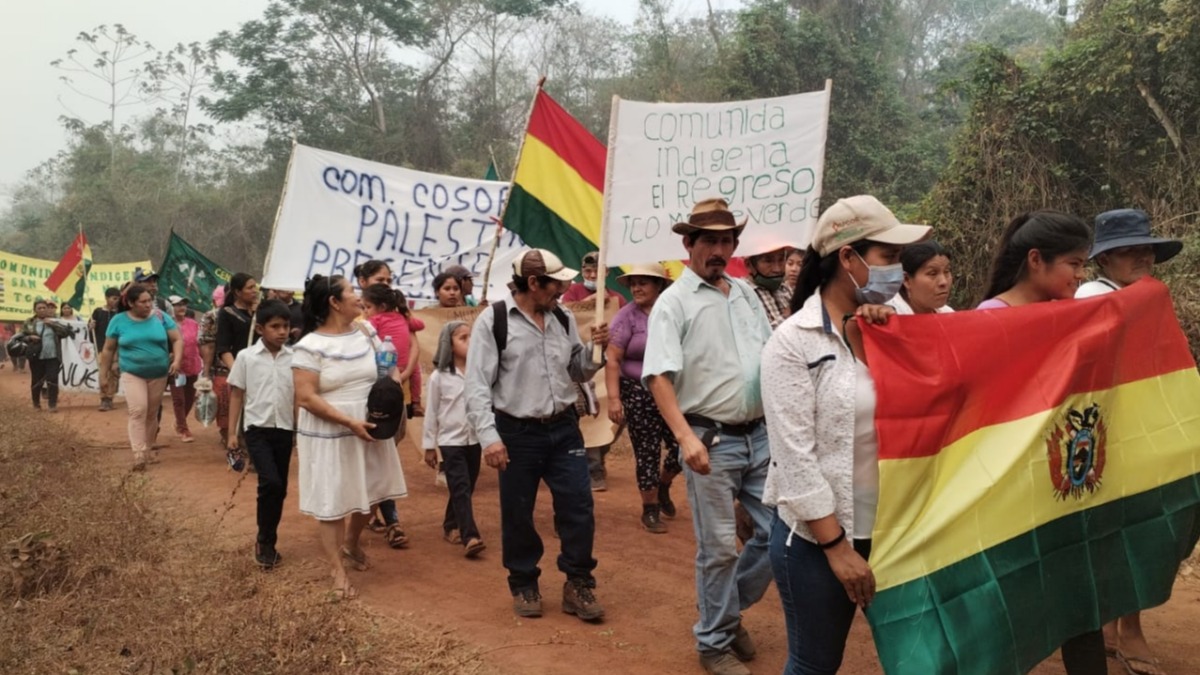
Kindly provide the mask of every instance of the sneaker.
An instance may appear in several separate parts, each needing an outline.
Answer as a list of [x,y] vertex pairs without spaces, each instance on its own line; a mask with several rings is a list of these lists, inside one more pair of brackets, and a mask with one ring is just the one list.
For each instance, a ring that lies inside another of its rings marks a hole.
[[667,532],[667,526],[659,519],[659,507],[656,505],[648,505],[643,507],[643,513],[641,517],[641,523],[644,529],[649,532],[655,534],[662,534]]
[[282,556],[277,552],[273,546],[256,544],[255,555],[255,561],[261,567],[265,569],[270,569],[279,565],[282,561]]
[[740,623],[735,632],[734,638],[730,646],[731,650],[737,659],[744,662],[753,660],[757,652],[756,647],[749,633]]
[[564,585],[563,591],[562,608],[563,612],[574,615],[585,621],[592,621],[601,619],[604,615],[605,611],[594,595],[592,583],[581,579],[570,579]]
[[520,617],[533,618],[541,617],[543,613],[540,593],[534,589],[525,589],[513,595],[513,610],[516,615]]
[[715,653],[702,653],[699,656],[700,663],[708,675],[751,675],[751,671],[738,660],[731,651]]
[[659,509],[662,516],[671,519],[675,518],[677,512],[674,504],[670,496],[670,484],[660,483],[658,491],[658,497]]
[[603,492],[607,490],[606,479],[602,477],[593,477],[591,480],[591,490],[594,492]]

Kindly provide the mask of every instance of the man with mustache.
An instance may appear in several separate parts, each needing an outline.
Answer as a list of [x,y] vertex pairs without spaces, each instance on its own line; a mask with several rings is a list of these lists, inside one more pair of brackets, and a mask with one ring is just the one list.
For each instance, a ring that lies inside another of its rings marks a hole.
[[[678,280],[661,294],[649,317],[643,379],[680,446],[698,548],[695,567],[699,619],[693,628],[701,664],[711,675],[746,675],[750,672],[741,662],[755,658],[755,646],[741,622],[742,612],[762,598],[772,578],[767,545],[771,513],[761,502],[770,458],[760,387],[760,354],[772,331],[767,314],[755,291],[744,281],[730,277],[725,271],[746,222],[738,224],[724,199],[708,199],[695,204],[687,222],[675,224],[672,231],[683,236],[689,262]],[[734,499],[739,499],[754,522],[755,534],[738,554],[735,539]]]

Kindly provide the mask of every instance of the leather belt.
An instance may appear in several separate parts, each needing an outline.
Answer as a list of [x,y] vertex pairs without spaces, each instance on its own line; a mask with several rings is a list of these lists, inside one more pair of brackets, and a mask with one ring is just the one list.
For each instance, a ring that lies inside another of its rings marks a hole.
[[518,417],[511,415],[499,410],[494,410],[495,417],[505,419],[509,421],[525,423],[531,424],[546,425],[565,419],[568,415],[574,413],[575,409],[573,406],[569,406],[563,410],[548,416],[540,417]]
[[701,415],[693,414],[684,414],[685,419],[690,425],[706,429],[714,429],[721,433],[732,435],[751,435],[764,421],[763,416],[744,423],[737,424],[723,423]]

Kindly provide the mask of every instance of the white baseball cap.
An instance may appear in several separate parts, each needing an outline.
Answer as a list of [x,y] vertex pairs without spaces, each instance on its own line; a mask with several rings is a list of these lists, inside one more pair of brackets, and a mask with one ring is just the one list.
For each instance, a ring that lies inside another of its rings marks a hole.
[[527,278],[531,276],[544,276],[561,281],[571,281],[578,275],[578,271],[565,266],[557,256],[549,251],[535,248],[522,251],[513,262],[513,275],[523,278]]

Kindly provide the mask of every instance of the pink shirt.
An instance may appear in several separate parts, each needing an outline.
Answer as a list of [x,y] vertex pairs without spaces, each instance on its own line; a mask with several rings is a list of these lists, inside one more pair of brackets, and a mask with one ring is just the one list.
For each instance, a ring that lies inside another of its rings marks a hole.
[[397,366],[401,371],[407,367],[411,348],[411,331],[416,329],[411,327],[409,322],[401,313],[394,312],[382,312],[371,316],[368,320],[378,333],[380,340],[390,337],[397,353]]
[[198,346],[199,324],[190,317],[186,317],[177,324],[183,343],[183,349],[181,367],[181,372],[187,377],[198,376],[202,368],[202,361]]
[[976,309],[983,310],[1006,308],[1012,307],[1008,303],[998,298],[991,298],[986,300],[985,300],[978,305]]

